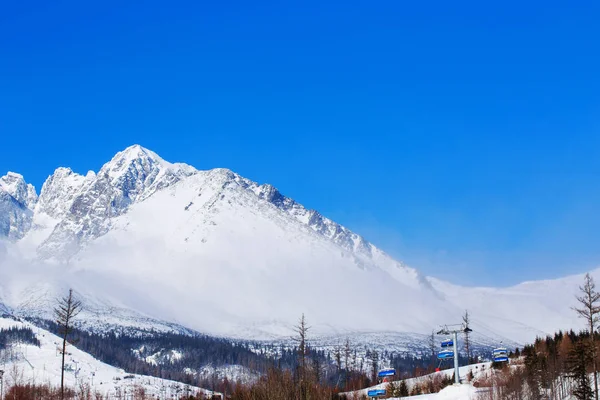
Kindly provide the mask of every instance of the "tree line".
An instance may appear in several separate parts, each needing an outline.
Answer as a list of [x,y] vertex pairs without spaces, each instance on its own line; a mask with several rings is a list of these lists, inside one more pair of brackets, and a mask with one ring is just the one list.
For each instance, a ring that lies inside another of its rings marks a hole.
[[40,343],[32,329],[25,327],[12,327],[4,329],[0,329],[0,350],[5,350],[11,345],[15,343],[21,343],[33,345],[39,347]]
[[551,336],[537,338],[534,343],[524,347],[522,351],[511,355],[511,367],[505,364],[492,364],[498,371],[490,377],[488,382],[482,382],[481,385],[490,387],[488,394],[489,399],[526,400],[560,400],[572,396],[579,400],[598,400],[598,367],[600,354],[598,347],[600,336],[598,329],[600,321],[600,294],[591,275],[586,274],[583,285],[579,286],[579,293],[576,297],[577,305],[573,310],[585,323],[588,328],[577,333],[572,330],[566,332],[560,331]]

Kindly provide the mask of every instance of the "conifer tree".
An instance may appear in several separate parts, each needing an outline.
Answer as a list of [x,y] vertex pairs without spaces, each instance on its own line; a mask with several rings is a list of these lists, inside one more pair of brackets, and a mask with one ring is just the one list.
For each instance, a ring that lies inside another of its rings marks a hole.
[[408,387],[405,381],[403,379],[400,383],[398,391],[398,396],[401,397],[407,397],[409,396],[409,392]]
[[389,382],[386,386],[386,396],[389,397],[395,397],[399,396],[399,386],[394,382]]
[[372,376],[372,380],[375,384],[377,382],[377,378],[379,362],[379,356],[378,352],[375,350],[371,352],[371,358]]
[[580,304],[580,308],[576,307],[573,308],[576,313],[587,322],[589,328],[590,338],[590,347],[593,366],[594,380],[594,389],[595,399],[598,400],[598,388],[597,365],[597,361],[595,345],[595,328],[600,320],[600,293],[595,290],[595,283],[592,277],[587,273],[584,278],[584,285],[579,287],[581,295],[575,297]]
[[307,333],[309,329],[306,323],[306,319],[303,313],[301,317],[298,324],[295,329],[297,336],[293,338],[298,344],[297,351],[299,363],[298,368],[299,381],[300,385],[301,398],[304,399],[306,393],[307,383],[307,358],[308,354],[307,339]]
[[578,342],[569,355],[568,362],[568,376],[575,381],[575,387],[572,394],[579,400],[592,400],[594,396],[590,383],[590,379],[587,372],[587,366],[592,355],[587,346],[583,342]]
[[349,362],[351,351],[351,347],[349,338],[346,338],[346,340],[344,348],[344,366],[347,372],[348,371],[350,370],[349,366]]
[[341,363],[342,363],[341,358],[341,353],[340,346],[336,346],[334,350],[334,357],[337,369],[338,374],[341,373],[342,366]]

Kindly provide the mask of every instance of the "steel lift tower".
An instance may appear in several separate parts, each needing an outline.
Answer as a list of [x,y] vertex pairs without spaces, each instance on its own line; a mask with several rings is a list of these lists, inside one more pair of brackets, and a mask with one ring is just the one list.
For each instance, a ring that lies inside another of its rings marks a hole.
[[463,324],[456,324],[452,325],[443,325],[441,330],[436,333],[439,335],[452,335],[453,341],[454,361],[454,365],[455,383],[459,384],[460,382],[459,368],[458,351],[458,333],[463,333],[472,332],[472,329],[468,328]]

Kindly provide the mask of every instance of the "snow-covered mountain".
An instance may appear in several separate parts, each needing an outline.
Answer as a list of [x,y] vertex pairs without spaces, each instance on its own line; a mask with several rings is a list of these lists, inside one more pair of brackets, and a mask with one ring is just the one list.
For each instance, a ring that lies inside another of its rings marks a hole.
[[12,240],[21,239],[30,228],[33,215],[33,210],[37,201],[37,195],[33,186],[26,183],[22,175],[10,172],[6,176],[0,177],[0,235]]
[[169,186],[196,172],[193,168],[183,164],[169,164],[154,153],[139,146],[133,146],[120,152],[96,174],[90,171],[85,177],[65,168],[60,168],[44,183],[36,209],[34,224],[52,231],[37,247],[37,256],[45,259],[68,260],[81,249],[82,245],[108,232],[112,220],[126,211],[131,204],[142,201],[157,191]]
[[282,195],[272,185],[256,183],[225,169],[201,171],[187,165],[167,163],[155,153],[136,145],[120,152],[97,173],[78,174],[67,168],[59,168],[46,180],[38,197],[20,175],[10,173],[0,181],[0,233],[6,240],[0,254],[0,302],[20,313],[41,315],[49,310],[53,298],[73,286],[88,305],[84,320],[93,327],[124,324],[131,327],[144,320],[147,326],[163,323],[162,329],[188,328],[214,334],[248,338],[287,338],[301,313],[307,314],[314,335],[367,335],[374,332],[428,333],[440,324],[458,322],[465,309],[470,309],[475,330],[492,341],[502,338],[524,341],[555,329],[576,326],[577,322],[569,308],[580,277],[503,289],[458,287],[426,276],[387,255],[359,235]]

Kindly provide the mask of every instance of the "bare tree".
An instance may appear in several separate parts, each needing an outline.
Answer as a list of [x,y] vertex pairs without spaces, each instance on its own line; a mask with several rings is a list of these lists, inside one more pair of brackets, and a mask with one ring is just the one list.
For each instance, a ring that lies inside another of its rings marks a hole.
[[54,310],[55,317],[62,340],[62,353],[61,376],[61,400],[64,400],[64,382],[65,360],[67,341],[69,336],[73,330],[73,319],[80,313],[82,305],[81,302],[74,297],[72,289],[70,289],[68,295],[58,300],[58,303]]
[[469,365],[472,361],[472,359],[470,349],[470,332],[469,328],[470,320],[468,310],[465,310],[465,313],[462,318],[465,329],[464,330],[464,339],[465,337],[464,343],[467,357],[467,361]]
[[590,342],[593,362],[594,380],[594,387],[595,399],[598,400],[598,388],[597,365],[595,342],[595,327],[600,320],[600,293],[595,290],[595,283],[592,277],[588,274],[585,275],[583,286],[579,286],[580,295],[575,297],[580,304],[580,308],[572,307],[579,317],[584,319],[587,323],[589,327],[590,337]]
[[306,339],[307,341],[307,333],[310,328],[307,326],[306,321],[304,314],[302,314],[301,318],[298,324],[295,328],[296,335],[293,339],[298,343],[297,352],[299,360],[299,367],[298,367],[301,395],[303,399],[305,397],[307,380],[307,363],[308,349]]

